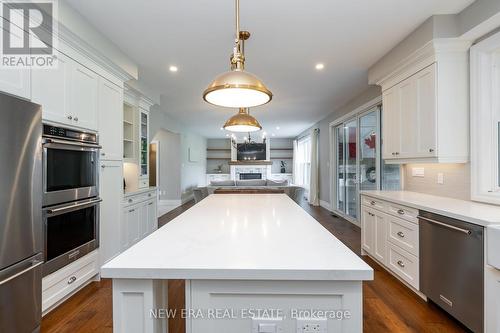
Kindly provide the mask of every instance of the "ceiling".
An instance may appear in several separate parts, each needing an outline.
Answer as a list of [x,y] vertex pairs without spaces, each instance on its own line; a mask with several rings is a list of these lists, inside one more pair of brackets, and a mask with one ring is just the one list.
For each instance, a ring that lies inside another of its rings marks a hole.
[[[278,137],[293,137],[344,104],[367,87],[367,69],[431,15],[458,13],[474,0],[329,0],[241,0],[241,29],[250,31],[252,36],[246,44],[246,69],[260,77],[274,94],[273,102],[251,110],[269,135],[273,133]],[[161,94],[161,108],[171,116],[198,133],[209,138],[224,137],[226,133],[220,130],[221,124],[238,110],[217,108],[202,101],[202,92],[214,77],[229,68],[229,56],[232,51],[234,36],[234,0],[198,0],[192,1],[154,0],[67,0],[70,4],[139,65],[140,80]],[[326,67],[321,71],[315,70],[315,64],[322,62]],[[175,73],[168,71],[172,64],[180,69]]]

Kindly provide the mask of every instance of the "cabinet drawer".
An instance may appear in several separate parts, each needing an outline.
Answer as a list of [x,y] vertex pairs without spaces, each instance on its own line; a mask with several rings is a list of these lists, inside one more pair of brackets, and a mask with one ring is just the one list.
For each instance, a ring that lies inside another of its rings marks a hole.
[[97,252],[93,252],[88,255],[43,278],[42,283],[42,311],[45,311],[68,295],[97,274],[99,270],[98,265],[98,257]]
[[362,204],[366,206],[370,207],[384,211],[386,208],[386,203],[383,201],[366,196],[362,196]]
[[419,259],[415,256],[393,244],[388,241],[388,264],[390,269],[399,277],[417,290],[419,290]]
[[139,179],[139,183],[138,187],[141,188],[145,188],[149,186],[149,179]]
[[124,202],[125,206],[129,206],[132,205],[148,200],[155,197],[155,192],[146,192],[148,193],[143,193],[136,195],[134,195],[124,198]]
[[419,229],[418,225],[396,217],[388,216],[388,239],[389,241],[407,251],[413,255],[419,258]]
[[392,203],[388,203],[387,213],[397,216],[406,220],[414,223],[418,223],[418,210],[413,208],[408,207]]

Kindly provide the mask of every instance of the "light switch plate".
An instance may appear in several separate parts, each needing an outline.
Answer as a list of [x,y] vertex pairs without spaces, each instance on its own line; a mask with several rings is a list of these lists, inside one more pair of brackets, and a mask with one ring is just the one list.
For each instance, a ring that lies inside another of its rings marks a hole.
[[327,319],[325,318],[297,318],[297,333],[327,333]]
[[252,318],[252,333],[283,333],[283,322],[282,318],[275,318],[271,319],[265,318]]
[[422,167],[415,167],[413,168],[412,169],[412,176],[415,177],[425,177],[425,169]]

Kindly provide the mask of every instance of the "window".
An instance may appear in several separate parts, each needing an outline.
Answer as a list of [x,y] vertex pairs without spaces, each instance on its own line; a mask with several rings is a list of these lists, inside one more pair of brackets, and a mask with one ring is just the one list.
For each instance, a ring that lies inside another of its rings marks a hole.
[[496,204],[500,204],[500,156],[499,152],[500,144],[500,32],[482,41],[471,48],[471,133],[471,199],[473,200]]
[[309,135],[298,140],[296,159],[297,157],[296,166],[297,172],[296,179],[296,184],[305,188],[305,196],[308,197],[309,188],[310,180],[311,156],[311,139]]

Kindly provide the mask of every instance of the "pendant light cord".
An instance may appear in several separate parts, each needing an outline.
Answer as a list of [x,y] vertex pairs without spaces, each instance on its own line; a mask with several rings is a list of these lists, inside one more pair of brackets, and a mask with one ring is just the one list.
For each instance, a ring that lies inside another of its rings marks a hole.
[[239,44],[240,40],[240,19],[239,14],[240,10],[239,9],[240,5],[239,4],[239,0],[235,0],[236,6],[235,4],[236,16],[236,43]]

